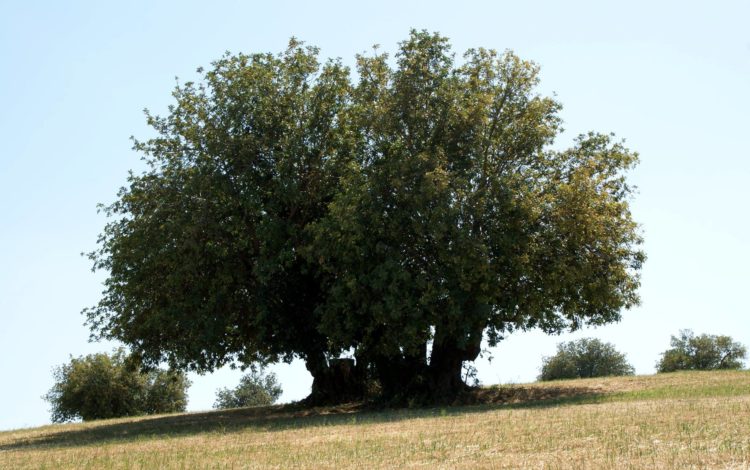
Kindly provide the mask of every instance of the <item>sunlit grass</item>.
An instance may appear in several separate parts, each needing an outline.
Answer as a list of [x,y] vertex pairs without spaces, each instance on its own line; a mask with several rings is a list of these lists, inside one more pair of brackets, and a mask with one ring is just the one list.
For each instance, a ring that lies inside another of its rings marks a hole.
[[478,405],[379,411],[363,409],[356,404],[328,408],[306,409],[291,406],[112,420],[89,423],[51,426],[0,433],[0,468],[385,468],[719,468],[750,469],[750,372],[710,372],[579,380],[493,387],[480,390],[474,398]]

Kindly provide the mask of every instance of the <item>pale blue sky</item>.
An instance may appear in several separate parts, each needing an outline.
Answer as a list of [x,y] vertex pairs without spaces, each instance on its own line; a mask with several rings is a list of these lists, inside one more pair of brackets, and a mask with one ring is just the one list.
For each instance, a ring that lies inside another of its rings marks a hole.
[[[554,352],[556,342],[590,335],[612,342],[627,355],[639,374],[653,374],[655,362],[679,328],[690,328],[700,333],[729,334],[750,347],[747,295],[750,245],[747,205],[750,200],[750,2],[724,2],[602,2],[447,2],[402,0],[364,4],[360,2],[150,2],[0,2],[0,340],[0,430],[48,423],[47,404],[39,398],[52,384],[51,369],[74,355],[110,350],[113,344],[89,343],[80,310],[97,302],[103,275],[90,273],[90,263],[78,253],[91,250],[105,221],[94,209],[97,202],[112,202],[129,169],[140,169],[139,156],[130,150],[129,136],[149,137],[141,109],[164,113],[175,78],[195,79],[195,67],[208,64],[225,52],[279,52],[292,35],[322,48],[322,57],[341,57],[347,63],[375,43],[392,52],[412,27],[438,31],[450,38],[457,53],[476,46],[511,50],[542,65],[542,92],[558,94],[567,131],[559,141],[561,145],[585,130],[613,131],[641,154],[641,163],[630,180],[641,188],[633,204],[634,217],[643,225],[648,260],[643,271],[642,306],[625,313],[622,323],[553,338],[536,333],[516,334],[497,346],[493,363],[479,362],[480,376],[484,383],[532,381],[544,356]],[[216,387],[235,386],[239,372],[224,371],[210,376],[193,377],[189,410],[210,409]],[[308,394],[310,379],[301,364],[275,366],[284,386],[283,401],[299,399]]]

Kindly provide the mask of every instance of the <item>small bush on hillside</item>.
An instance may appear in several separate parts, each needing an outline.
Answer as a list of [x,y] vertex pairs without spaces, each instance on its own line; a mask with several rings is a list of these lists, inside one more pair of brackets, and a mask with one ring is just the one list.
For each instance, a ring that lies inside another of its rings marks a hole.
[[746,348],[740,343],[733,341],[731,337],[703,334],[696,337],[691,330],[681,330],[679,336],[671,336],[671,348],[662,353],[662,357],[657,363],[657,372],[671,372],[681,370],[705,370],[728,369],[739,369],[743,367],[743,360],[746,355]]
[[270,405],[276,402],[282,393],[282,389],[274,373],[264,374],[263,369],[252,369],[251,372],[242,377],[238,386],[233,389],[226,388],[217,390],[216,401],[213,408],[222,409]]
[[544,358],[540,374],[538,379],[544,381],[551,380],[609,376],[634,375],[634,369],[626,360],[625,355],[617,351],[611,343],[604,343],[597,339],[585,338],[575,341],[558,344],[557,353],[553,356]]
[[123,349],[117,349],[111,354],[99,353],[71,359],[69,363],[56,367],[53,371],[55,384],[43,398],[51,404],[51,418],[53,422],[63,422],[81,419],[85,421],[108,418],[184,411],[187,403],[187,395],[186,391],[190,384],[184,373],[159,369],[144,372],[140,370],[132,359],[128,357]]

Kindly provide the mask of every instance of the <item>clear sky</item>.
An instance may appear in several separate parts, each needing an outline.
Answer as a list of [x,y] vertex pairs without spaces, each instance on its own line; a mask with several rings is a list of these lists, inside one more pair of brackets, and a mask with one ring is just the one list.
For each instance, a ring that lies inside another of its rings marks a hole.
[[[622,323],[550,338],[534,332],[513,335],[493,350],[493,362],[479,361],[479,377],[485,384],[533,381],[544,355],[553,354],[556,342],[587,336],[599,337],[625,352],[639,374],[653,374],[655,361],[681,327],[701,333],[728,334],[750,347],[748,292],[750,281],[750,223],[747,216],[750,199],[750,1],[645,1],[453,2],[400,0],[379,2],[242,2],[238,1],[0,2],[0,383],[0,430],[48,423],[48,405],[40,398],[52,385],[51,368],[81,354],[111,350],[114,344],[90,343],[80,310],[97,302],[104,275],[90,273],[90,262],[79,254],[91,250],[106,219],[95,211],[97,202],[112,202],[129,169],[140,170],[139,156],[132,151],[129,136],[149,137],[142,109],[165,113],[176,76],[183,80],[196,79],[195,68],[218,58],[224,52],[279,52],[292,35],[322,48],[322,57],[340,57],[347,63],[376,43],[392,52],[414,26],[448,35],[458,54],[471,47],[509,49],[541,65],[541,92],[558,94],[567,131],[558,142],[565,145],[577,134],[590,130],[615,133],[641,154],[641,165],[630,175],[640,191],[633,203],[634,218],[642,224],[648,260],[642,274],[642,306],[624,313]],[[237,385],[238,371],[224,371],[191,379],[189,410],[210,409],[216,388]],[[301,399],[308,393],[311,380],[300,363],[273,367],[284,385],[283,401]]]

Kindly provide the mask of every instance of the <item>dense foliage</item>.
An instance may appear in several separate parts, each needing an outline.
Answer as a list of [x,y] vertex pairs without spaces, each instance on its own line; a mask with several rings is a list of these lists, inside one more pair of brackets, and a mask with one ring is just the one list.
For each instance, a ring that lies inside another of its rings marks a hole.
[[743,360],[746,355],[746,347],[727,336],[708,335],[704,334],[697,336],[690,330],[681,330],[678,336],[671,336],[671,348],[665,351],[657,364],[657,372],[671,372],[681,370],[705,370],[728,369],[740,369],[743,365]]
[[241,377],[239,385],[233,389],[224,388],[217,390],[214,408],[221,409],[271,405],[282,395],[282,389],[274,373],[264,374],[262,369],[253,369]]
[[[560,131],[559,102],[536,94],[539,67],[508,52],[472,48],[458,64],[445,37],[414,30],[392,62],[386,53],[356,57],[356,81],[340,61],[317,62],[317,50],[293,40],[283,54],[224,55],[197,83],[178,85],[167,117],[147,116],[158,137],[134,145],[151,169],[133,176],[107,211],[111,218],[91,259],[109,275],[101,302],[85,312],[96,336],[124,341],[148,362],[206,371],[231,362],[245,364],[302,358],[314,378],[312,398],[327,401],[361,392],[365,380],[376,379],[385,395],[451,395],[462,389],[461,366],[477,357],[483,337],[493,345],[513,330],[539,328],[549,333],[619,320],[622,309],[637,304],[638,273],[645,256],[637,247],[642,242],[629,210],[630,189],[624,177],[638,157],[608,135],[592,133],[578,137],[571,148],[557,152],[550,147]],[[346,351],[354,351],[355,361],[336,360]]]
[[53,422],[62,422],[80,419],[85,421],[98,419],[185,411],[187,401],[186,391],[190,383],[183,372],[157,369],[146,371],[139,370],[133,358],[126,355],[123,349],[117,349],[113,354],[99,353],[71,359],[69,363],[60,366],[54,369],[54,385],[44,398],[51,404],[51,418]]
[[552,380],[596,377],[634,375],[634,369],[627,361],[625,355],[617,351],[613,345],[593,338],[584,338],[578,340],[558,344],[556,354],[552,356],[543,358],[543,362],[538,379],[542,381]]

